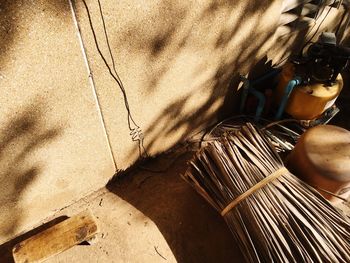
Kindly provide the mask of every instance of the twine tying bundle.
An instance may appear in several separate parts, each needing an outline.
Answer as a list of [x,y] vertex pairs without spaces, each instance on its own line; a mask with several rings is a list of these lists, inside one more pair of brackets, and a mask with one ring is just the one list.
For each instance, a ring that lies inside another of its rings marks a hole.
[[249,197],[252,194],[274,180],[286,173],[290,171],[285,167],[281,167],[281,168],[277,170],[273,173],[266,177],[258,183],[240,195],[231,202],[222,210],[221,215],[224,216],[235,207],[242,201]]

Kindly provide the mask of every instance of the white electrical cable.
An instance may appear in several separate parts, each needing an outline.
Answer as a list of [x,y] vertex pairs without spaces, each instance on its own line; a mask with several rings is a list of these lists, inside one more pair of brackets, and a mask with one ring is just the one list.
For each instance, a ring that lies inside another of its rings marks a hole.
[[97,106],[98,110],[99,117],[101,121],[105,135],[110,153],[116,170],[118,170],[115,156],[113,152],[109,136],[106,129],[105,120],[102,114],[100,103],[97,94],[95,84],[93,77],[88,60],[83,40],[81,35],[81,31],[78,22],[75,10],[73,5],[72,0],[68,0],[70,7],[72,15],[78,38],[82,53],[85,65],[88,72],[88,76],[91,87],[93,92],[93,96]]

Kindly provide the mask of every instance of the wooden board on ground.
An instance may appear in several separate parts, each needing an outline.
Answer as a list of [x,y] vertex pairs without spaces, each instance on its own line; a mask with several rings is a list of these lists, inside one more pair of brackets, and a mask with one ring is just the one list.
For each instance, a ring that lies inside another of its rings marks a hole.
[[42,262],[43,261],[51,256],[58,254],[84,241],[91,239],[98,231],[97,225],[95,219],[89,210],[87,210],[80,213],[29,238],[15,245],[13,249],[13,256],[16,263]]

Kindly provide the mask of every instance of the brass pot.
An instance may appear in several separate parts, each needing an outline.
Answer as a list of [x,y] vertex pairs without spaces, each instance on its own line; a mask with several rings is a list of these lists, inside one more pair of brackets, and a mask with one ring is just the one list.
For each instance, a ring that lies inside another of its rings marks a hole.
[[[350,131],[333,125],[320,125],[312,128],[306,131],[300,138],[292,152],[288,157],[287,165],[289,169],[304,181],[318,189],[322,189],[343,197],[348,199],[350,191],[346,191],[350,188]],[[319,191],[325,198],[333,202],[340,200],[332,195],[323,191]]]

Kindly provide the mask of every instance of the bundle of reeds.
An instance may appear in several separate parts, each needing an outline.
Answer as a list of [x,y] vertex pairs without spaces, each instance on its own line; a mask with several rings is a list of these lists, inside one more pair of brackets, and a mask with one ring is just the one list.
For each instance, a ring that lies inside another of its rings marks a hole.
[[224,134],[221,138],[213,141],[196,153],[184,177],[224,218],[240,246],[247,261],[254,262],[350,262],[350,222],[348,218],[336,209],[315,190],[289,172],[284,166],[283,162],[269,141],[265,134],[248,123],[238,130]]

